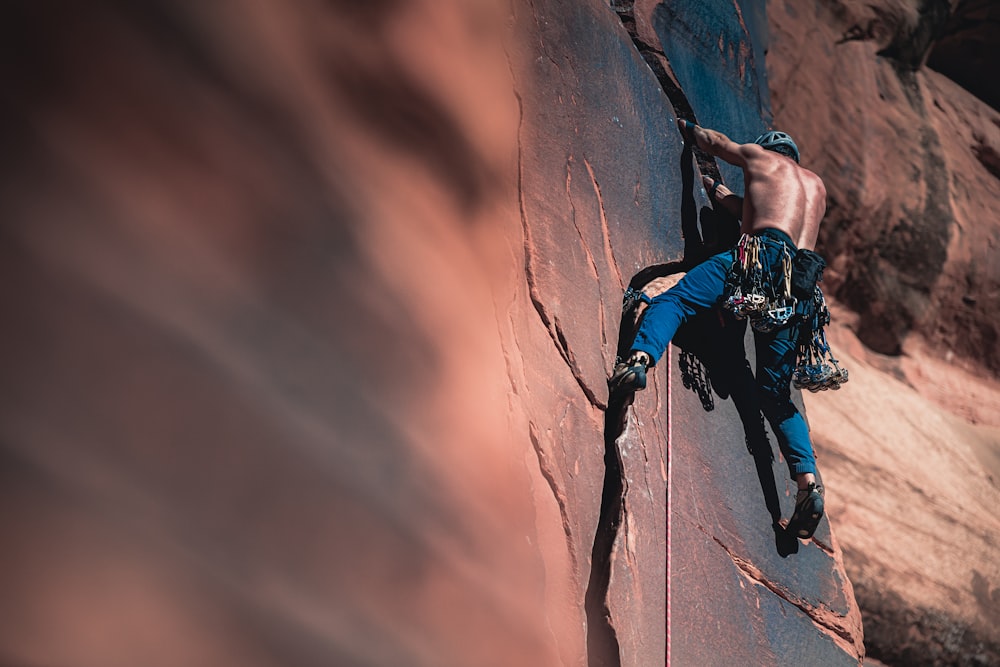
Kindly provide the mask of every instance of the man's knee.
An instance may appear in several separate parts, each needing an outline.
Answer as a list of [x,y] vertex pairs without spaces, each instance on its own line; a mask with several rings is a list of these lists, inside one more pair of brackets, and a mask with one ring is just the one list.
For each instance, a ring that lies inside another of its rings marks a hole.
[[650,306],[660,304],[677,301],[677,292],[672,288],[661,292],[650,298],[649,304]]
[[759,395],[762,411],[769,420],[774,423],[780,423],[794,416],[798,412],[791,400],[790,393],[787,388],[783,389],[773,387],[761,386],[759,389]]

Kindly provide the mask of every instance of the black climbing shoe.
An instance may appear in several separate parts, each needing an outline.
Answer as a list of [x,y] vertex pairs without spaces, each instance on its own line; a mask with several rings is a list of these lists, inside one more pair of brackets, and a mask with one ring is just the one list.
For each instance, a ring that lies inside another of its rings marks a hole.
[[608,382],[611,395],[645,389],[647,383],[646,374],[648,358],[644,353],[640,356],[633,354],[627,361],[616,364],[613,374]]
[[786,530],[801,539],[808,539],[812,537],[824,513],[823,489],[814,483],[809,483],[808,487],[797,492],[795,510]]

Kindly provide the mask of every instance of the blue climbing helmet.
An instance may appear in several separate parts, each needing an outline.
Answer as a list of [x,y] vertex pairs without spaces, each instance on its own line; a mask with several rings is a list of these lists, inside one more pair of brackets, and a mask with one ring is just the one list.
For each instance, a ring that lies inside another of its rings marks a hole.
[[793,159],[798,163],[800,159],[799,151],[791,136],[784,132],[771,130],[761,135],[753,142],[766,149],[777,152]]

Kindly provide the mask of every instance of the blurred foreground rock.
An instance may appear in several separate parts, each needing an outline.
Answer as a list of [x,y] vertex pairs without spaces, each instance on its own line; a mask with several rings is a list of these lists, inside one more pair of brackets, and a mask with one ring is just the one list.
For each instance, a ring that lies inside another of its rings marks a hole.
[[[705,123],[756,131],[768,121],[761,51],[763,3],[692,2],[611,7],[599,0],[492,3],[431,0],[305,3],[11,2],[3,26],[2,313],[0,432],[3,552],[0,661],[11,664],[111,667],[140,665],[654,665],[666,662],[668,593],[673,664],[858,664],[862,650],[859,614],[829,525],[791,555],[775,543],[774,513],[790,515],[792,498],[781,460],[755,469],[740,414],[720,385],[685,388],[679,347],[633,406],[608,405],[605,377],[629,331],[620,311],[623,289],[650,267],[684,265],[724,243],[725,226],[711,210],[673,125],[680,104]],[[701,324],[738,354],[743,333]],[[666,92],[669,61],[677,63],[680,89]],[[688,354],[704,353],[696,329],[688,334]],[[722,83],[713,90],[691,74],[708,71]]]

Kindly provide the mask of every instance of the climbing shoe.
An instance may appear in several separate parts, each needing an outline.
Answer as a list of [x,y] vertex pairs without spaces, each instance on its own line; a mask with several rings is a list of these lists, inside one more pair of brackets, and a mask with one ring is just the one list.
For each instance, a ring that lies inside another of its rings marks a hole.
[[801,489],[797,492],[795,509],[787,528],[790,533],[801,539],[808,539],[812,537],[824,513],[823,488],[813,483],[809,483],[806,489]]
[[611,395],[645,389],[647,383],[646,374],[649,358],[644,352],[633,353],[627,361],[616,363],[613,374],[608,382]]

